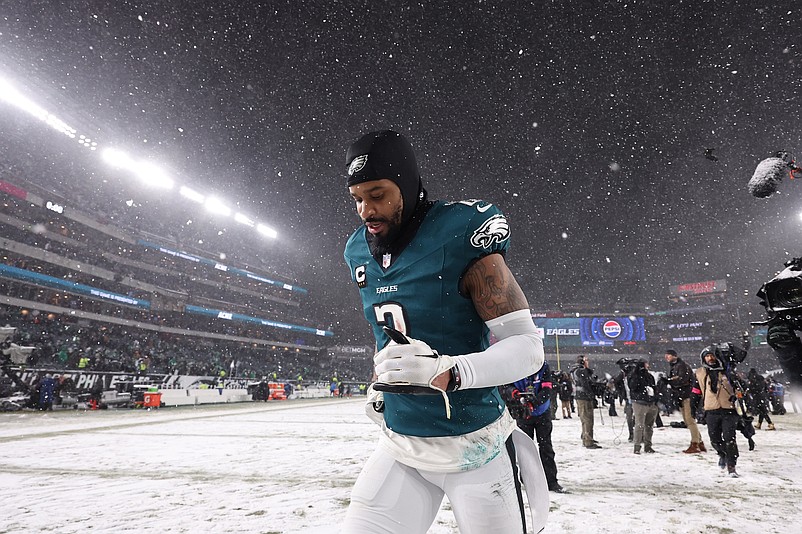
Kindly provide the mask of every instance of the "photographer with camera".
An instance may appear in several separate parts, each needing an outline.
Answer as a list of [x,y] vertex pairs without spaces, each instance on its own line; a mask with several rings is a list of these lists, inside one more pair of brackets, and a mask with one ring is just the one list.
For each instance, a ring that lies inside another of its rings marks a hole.
[[500,393],[518,427],[532,439],[537,441],[539,453],[547,481],[549,490],[558,493],[567,493],[557,480],[557,469],[551,436],[553,428],[551,407],[553,387],[552,376],[548,363],[544,362],[543,366],[539,371],[512,384],[499,386]]
[[582,427],[582,433],[581,435],[583,447],[590,449],[598,449],[602,448],[594,439],[593,433],[594,419],[594,411],[596,400],[596,378],[592,370],[588,366],[588,358],[584,355],[578,355],[575,366],[571,368],[570,373],[574,383],[574,389],[578,415],[580,419]]
[[694,383],[694,375],[690,366],[680,358],[675,350],[667,349],[664,356],[670,367],[668,380],[672,390],[675,394],[683,419],[685,426],[689,429],[691,436],[690,446],[682,452],[688,454],[703,453],[707,451],[698,428],[692,408],[691,394]]
[[739,478],[736,468],[739,453],[736,441],[736,432],[740,418],[736,408],[737,399],[742,394],[737,377],[734,376],[735,365],[745,358],[746,351],[739,351],[730,343],[707,346],[700,354],[701,367],[696,370],[696,376],[702,395],[703,409],[705,410],[708,433],[711,444],[718,454],[720,468],[733,478]]

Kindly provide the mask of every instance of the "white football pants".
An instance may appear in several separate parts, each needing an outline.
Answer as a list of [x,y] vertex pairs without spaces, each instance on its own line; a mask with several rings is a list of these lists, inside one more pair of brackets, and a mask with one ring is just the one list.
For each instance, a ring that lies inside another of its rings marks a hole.
[[453,473],[436,473],[415,469],[398,462],[382,449],[378,447],[366,463],[351,492],[351,501],[341,531],[345,534],[424,534],[432,524],[440,508],[444,495],[448,496],[461,534],[514,533],[519,534],[523,532],[522,510],[512,465],[506,448],[488,464],[472,470]]

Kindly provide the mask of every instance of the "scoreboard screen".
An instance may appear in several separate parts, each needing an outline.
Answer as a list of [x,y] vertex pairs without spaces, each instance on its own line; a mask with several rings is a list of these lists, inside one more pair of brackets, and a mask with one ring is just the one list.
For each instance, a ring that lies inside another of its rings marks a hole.
[[622,344],[631,345],[646,341],[645,325],[643,317],[591,317],[591,318],[579,318],[580,336],[583,346],[613,346]]
[[626,345],[635,345],[646,341],[645,325],[643,317],[611,317],[551,318],[534,318],[535,322],[544,340],[544,344],[547,348],[569,346],[577,347],[586,346],[605,346],[610,347]]

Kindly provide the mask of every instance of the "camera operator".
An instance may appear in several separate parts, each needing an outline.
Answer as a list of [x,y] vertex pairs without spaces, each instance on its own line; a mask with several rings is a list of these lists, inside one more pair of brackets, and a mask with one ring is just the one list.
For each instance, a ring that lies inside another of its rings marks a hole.
[[737,386],[738,382],[734,374],[736,361],[743,361],[733,359],[733,347],[730,343],[707,346],[700,354],[701,367],[696,370],[696,376],[702,395],[703,409],[705,410],[708,433],[711,444],[719,456],[718,464],[722,471],[726,470],[730,477],[738,478],[736,467],[739,454],[736,439],[736,431],[740,417],[736,409],[737,396],[742,393]]
[[575,396],[577,407],[577,412],[581,422],[582,428],[582,432],[581,436],[583,447],[590,449],[598,449],[602,448],[594,439],[593,435],[595,398],[596,397],[595,388],[596,378],[592,370],[588,366],[588,358],[584,355],[578,355],[575,366],[571,368],[570,373],[574,383]]
[[694,382],[694,375],[690,366],[680,358],[675,350],[667,349],[664,356],[670,367],[668,380],[671,387],[676,396],[685,425],[689,429],[691,436],[690,446],[682,452],[687,454],[702,453],[707,451],[700,433],[691,404],[691,395]]
[[503,399],[506,403],[512,417],[516,420],[517,426],[532,439],[537,441],[539,453],[546,477],[549,490],[558,493],[567,493],[557,480],[557,469],[551,436],[553,428],[551,407],[553,390],[552,375],[548,363],[544,362],[543,367],[537,372],[514,383],[498,387]]

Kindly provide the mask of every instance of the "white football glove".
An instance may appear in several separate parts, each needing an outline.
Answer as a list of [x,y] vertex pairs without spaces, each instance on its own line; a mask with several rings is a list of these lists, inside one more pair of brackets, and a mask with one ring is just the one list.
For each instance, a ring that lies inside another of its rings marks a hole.
[[407,337],[397,331],[385,327],[385,331],[390,335],[392,341],[374,356],[375,371],[377,375],[376,389],[383,391],[403,393],[415,393],[438,392],[443,396],[446,406],[446,415],[450,420],[450,407],[445,390],[433,386],[432,383],[435,378],[454,367],[455,361],[449,356],[439,354],[422,341]]
[[381,426],[384,421],[384,396],[382,392],[375,390],[372,383],[367,390],[367,398],[365,408],[366,415],[374,422]]

